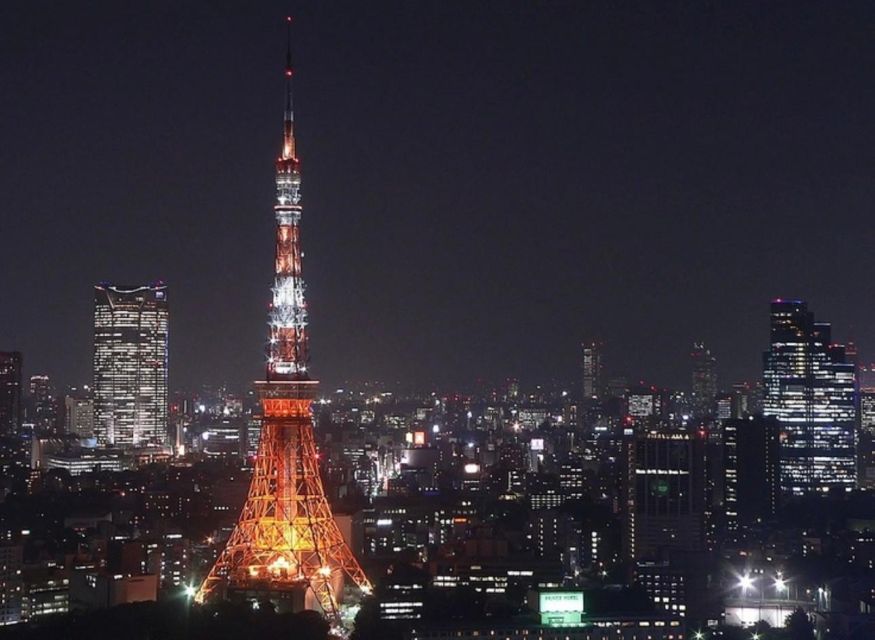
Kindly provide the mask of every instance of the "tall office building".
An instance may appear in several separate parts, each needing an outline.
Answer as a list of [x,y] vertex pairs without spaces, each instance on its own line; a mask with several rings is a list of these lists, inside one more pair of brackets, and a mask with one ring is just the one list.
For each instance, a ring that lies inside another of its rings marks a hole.
[[20,431],[22,416],[22,354],[18,352],[0,352],[0,437],[16,434]]
[[665,557],[673,552],[699,552],[705,548],[706,532],[706,472],[705,439],[699,432],[665,431],[646,433],[631,437],[625,442],[626,474],[624,485],[625,526],[624,545],[627,558],[633,561]]
[[795,494],[827,491],[832,488],[853,489],[856,479],[855,444],[855,381],[854,366],[846,362],[844,347],[831,343],[831,326],[827,323],[817,323],[803,300],[774,300],[771,305],[771,342],[769,351],[764,353],[764,415],[777,418],[782,430],[781,463],[781,482],[783,490]]
[[127,448],[164,445],[166,441],[168,408],[168,306],[166,285],[158,283],[144,286],[124,286],[101,284],[95,287],[94,344],[94,430],[99,445]]
[[583,360],[583,399],[586,401],[599,399],[604,391],[602,344],[596,340],[582,344]]
[[715,409],[717,390],[716,360],[706,346],[700,342],[693,343],[691,354],[692,366],[692,406],[694,418],[702,418],[713,416]]
[[57,428],[57,402],[55,390],[49,377],[45,375],[32,375],[29,380],[28,416],[28,422],[32,423],[36,432],[41,435],[54,433]]
[[724,498],[727,532],[730,539],[737,540],[746,528],[767,520],[776,514],[779,502],[780,486],[780,427],[776,419],[758,416],[747,419],[729,419],[724,422],[722,430],[724,478]]

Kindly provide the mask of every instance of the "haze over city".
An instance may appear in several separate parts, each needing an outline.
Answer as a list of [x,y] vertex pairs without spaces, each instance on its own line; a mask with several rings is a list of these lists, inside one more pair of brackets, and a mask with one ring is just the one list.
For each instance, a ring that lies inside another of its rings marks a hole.
[[[313,323],[313,370],[329,384],[373,379],[462,386],[514,376],[533,383],[577,378],[580,341],[600,337],[616,373],[667,385],[685,384],[690,344],[703,339],[717,356],[725,381],[756,379],[768,340],[767,305],[773,297],[801,297],[837,326],[837,338],[857,340],[864,355],[875,336],[864,318],[873,311],[858,281],[875,266],[870,250],[875,96],[871,83],[873,6],[847,3],[825,13],[817,3],[551,3],[295,3],[299,139],[306,172],[305,268]],[[182,389],[207,381],[242,386],[261,374],[269,277],[271,161],[276,152],[276,114],[284,97],[274,78],[284,35],[275,17],[289,11],[288,3],[178,3],[62,5],[13,1],[0,8],[3,25],[0,114],[7,124],[2,151],[4,313],[0,314],[0,343],[17,345],[27,353],[25,368],[77,385],[90,379],[92,288],[95,283],[167,281],[172,299],[171,384]]]

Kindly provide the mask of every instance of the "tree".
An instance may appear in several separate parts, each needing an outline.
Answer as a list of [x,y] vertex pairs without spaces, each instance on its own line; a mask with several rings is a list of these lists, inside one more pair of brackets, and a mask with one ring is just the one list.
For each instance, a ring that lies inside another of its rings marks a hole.
[[815,637],[814,626],[805,611],[801,608],[798,608],[786,618],[786,626],[790,640],[814,640]]

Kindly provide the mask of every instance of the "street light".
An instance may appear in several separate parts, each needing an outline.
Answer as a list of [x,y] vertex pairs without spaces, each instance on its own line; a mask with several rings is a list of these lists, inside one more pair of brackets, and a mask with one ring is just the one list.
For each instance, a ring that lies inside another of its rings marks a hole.
[[191,599],[192,598],[196,595],[197,591],[195,587],[191,585],[188,585],[184,587],[184,592],[187,598]]
[[778,575],[774,581],[774,587],[778,593],[782,592],[787,589],[786,580],[782,576]]
[[742,589],[742,594],[746,595],[748,590],[753,586],[754,579],[749,574],[744,574],[739,580],[738,586]]

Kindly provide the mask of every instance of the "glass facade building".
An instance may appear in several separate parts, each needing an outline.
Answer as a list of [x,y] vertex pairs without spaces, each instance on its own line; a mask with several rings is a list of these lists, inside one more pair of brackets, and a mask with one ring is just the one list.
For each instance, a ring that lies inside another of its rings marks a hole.
[[168,415],[168,306],[166,285],[158,284],[132,287],[103,284],[95,286],[94,345],[94,431],[99,445],[123,448],[162,446],[166,443]]
[[846,361],[844,346],[832,344],[830,324],[815,322],[804,301],[775,300],[771,306],[771,347],[764,355],[764,415],[777,418],[781,427],[781,484],[784,491],[794,494],[828,491],[833,488],[853,489],[856,481],[855,444],[855,379],[854,366]]

